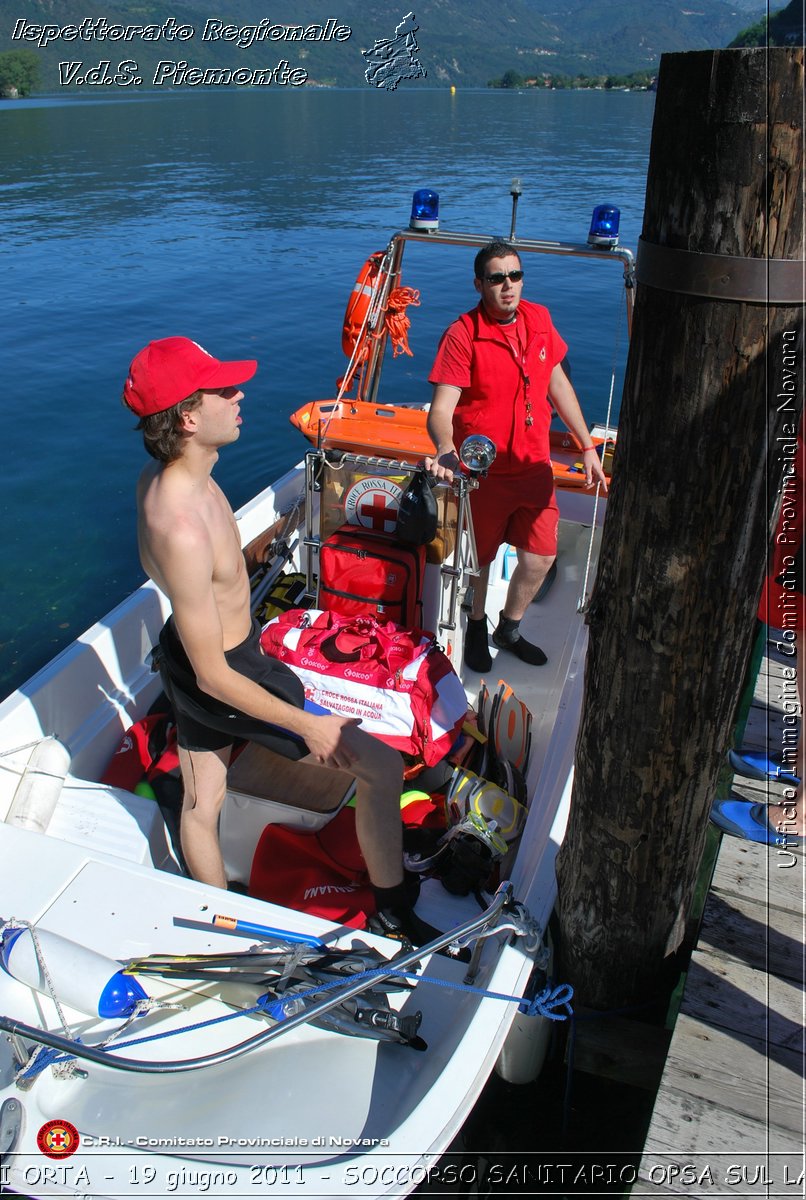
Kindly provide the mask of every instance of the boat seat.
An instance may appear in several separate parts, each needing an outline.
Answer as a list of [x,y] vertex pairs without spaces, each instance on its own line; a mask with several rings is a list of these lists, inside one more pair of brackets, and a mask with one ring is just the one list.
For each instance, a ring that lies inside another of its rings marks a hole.
[[256,743],[248,743],[229,769],[226,794],[219,821],[219,841],[228,879],[247,880],[258,841],[266,824],[281,824],[304,830],[315,830],[324,826],[354,794],[355,780],[351,773],[321,765],[311,760],[292,761]]

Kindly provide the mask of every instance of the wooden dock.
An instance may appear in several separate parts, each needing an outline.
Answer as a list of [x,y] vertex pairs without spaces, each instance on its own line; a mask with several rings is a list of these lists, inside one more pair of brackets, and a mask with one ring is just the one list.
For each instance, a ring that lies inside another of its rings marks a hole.
[[[722,840],[697,945],[691,963],[632,1196],[683,1195],[690,1197],[733,1196],[794,1197],[806,1195],[804,1052],[804,956],[806,855],[747,842],[727,835]],[[791,726],[792,698],[797,699],[790,660],[771,642],[767,645],[745,729],[743,748],[780,751],[783,729]],[[735,777],[733,792],[758,800],[785,793],[780,784],[755,783]]]

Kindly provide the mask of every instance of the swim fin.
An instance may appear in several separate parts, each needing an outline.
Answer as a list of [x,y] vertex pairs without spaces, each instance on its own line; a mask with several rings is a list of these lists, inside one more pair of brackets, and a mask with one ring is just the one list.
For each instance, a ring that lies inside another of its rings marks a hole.
[[504,680],[499,680],[499,685],[490,705],[488,734],[496,756],[500,759],[507,761],[523,775],[527,774],[531,745],[531,713],[526,705],[518,699],[511,687]]
[[796,787],[800,784],[799,778],[788,770],[782,763],[770,758],[764,751],[746,751],[738,752],[732,749],[728,753],[728,761],[734,772],[740,776],[762,782],[773,781]]

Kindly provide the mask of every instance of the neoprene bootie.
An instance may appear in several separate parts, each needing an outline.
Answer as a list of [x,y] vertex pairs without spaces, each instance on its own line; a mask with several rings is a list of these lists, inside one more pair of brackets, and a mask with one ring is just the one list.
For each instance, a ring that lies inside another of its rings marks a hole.
[[519,621],[508,618],[501,612],[499,616],[499,623],[492,635],[492,641],[498,648],[512,652],[520,659],[530,665],[540,666],[545,664],[548,660],[542,649],[526,640],[519,632]]
[[[370,931],[393,939],[415,948],[432,941],[441,936],[440,931],[417,916],[409,899],[409,884],[405,881],[393,888],[373,888],[376,897],[377,911],[368,920],[367,927]],[[470,959],[470,951],[465,947],[453,955],[447,947],[437,953],[467,963]]]
[[487,618],[478,619],[468,618],[464,646],[464,662],[470,669],[479,673],[490,672],[492,665],[492,659],[489,650],[487,628]]

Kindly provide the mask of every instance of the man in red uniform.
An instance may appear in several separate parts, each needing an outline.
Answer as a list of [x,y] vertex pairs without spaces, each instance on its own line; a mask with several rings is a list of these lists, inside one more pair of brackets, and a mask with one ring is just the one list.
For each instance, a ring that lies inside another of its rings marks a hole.
[[481,298],[479,305],[452,324],[443,336],[428,380],[435,386],[427,424],[437,455],[426,460],[426,467],[439,478],[451,479],[459,464],[456,448],[471,433],[485,434],[496,444],[497,456],[487,478],[470,498],[480,567],[465,642],[465,664],[481,673],[491,669],[485,608],[489,567],[502,543],[510,543],[517,549],[517,563],[493,638],[495,645],[536,666],[547,662],[544,652],[520,635],[519,624],[556,557],[558,515],[549,450],[549,425],[555,410],[576,439],[581,451],[587,487],[599,480],[606,491],[605,476],[574,391],[561,363],[568,348],[554,327],[547,308],[522,299],[523,273],[518,252],[505,241],[493,241],[479,251],[474,262],[474,285]]

